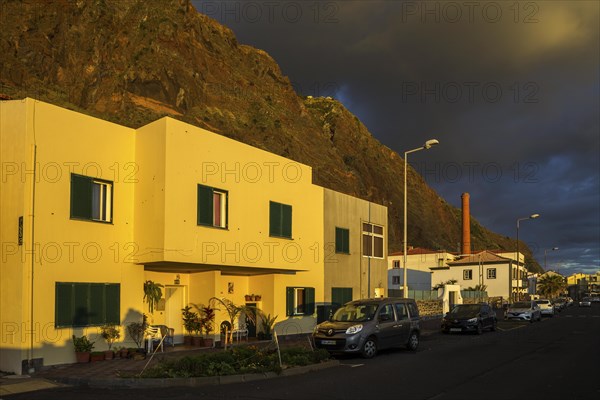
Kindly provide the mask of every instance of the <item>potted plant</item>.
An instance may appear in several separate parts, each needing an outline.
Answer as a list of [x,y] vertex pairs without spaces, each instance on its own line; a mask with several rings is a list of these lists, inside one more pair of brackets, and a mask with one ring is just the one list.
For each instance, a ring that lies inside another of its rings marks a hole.
[[144,322],[132,322],[127,325],[127,332],[132,340],[136,343],[137,349],[141,349],[143,352],[144,334],[146,328],[145,319]]
[[150,280],[146,280],[144,284],[144,295],[143,300],[148,303],[148,309],[150,313],[153,313],[154,309],[157,305],[159,301],[162,297],[162,289],[163,285],[154,282]]
[[195,331],[199,330],[198,324],[199,314],[190,310],[193,309],[189,305],[182,309],[182,316],[184,328],[188,335],[184,335],[184,345],[188,345],[188,346],[192,345],[192,338]]
[[260,316],[262,322],[263,334],[263,338],[266,340],[271,340],[272,338],[272,333],[276,319],[278,318],[278,316],[272,317],[271,318],[270,314],[266,315],[261,311]]
[[103,339],[107,342],[108,349],[105,353],[105,359],[113,359],[114,354],[111,348],[113,344],[116,340],[120,338],[120,333],[119,328],[115,325],[110,324],[106,324],[101,327],[101,335]]
[[213,347],[213,339],[211,335],[214,327],[215,314],[215,310],[209,305],[201,307],[201,312],[202,316],[201,323],[202,328],[205,334],[204,342],[204,346],[209,347]]
[[96,351],[90,353],[90,360],[91,362],[102,361],[105,359],[105,353],[102,351]]
[[90,361],[90,353],[94,346],[94,342],[90,342],[85,334],[79,338],[74,335],[72,337],[74,345],[76,355],[76,359],[78,363],[86,363]]

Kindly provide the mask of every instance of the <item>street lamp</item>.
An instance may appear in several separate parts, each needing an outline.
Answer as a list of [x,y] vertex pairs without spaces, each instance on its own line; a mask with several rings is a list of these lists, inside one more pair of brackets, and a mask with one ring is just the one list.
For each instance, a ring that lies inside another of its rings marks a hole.
[[545,249],[544,252],[544,271],[548,270],[547,269],[547,252],[548,250],[555,251],[559,249],[558,247],[554,247],[551,249]]
[[[520,260],[519,253],[519,223],[523,220],[534,219],[538,218],[541,214],[533,214],[528,217],[518,218],[516,222],[517,227],[516,236],[516,256],[517,268],[516,279],[517,289],[515,295],[515,299],[517,302],[520,298],[520,286],[519,279],[520,271],[519,264]],[[511,283],[510,289],[511,294],[512,292],[512,270],[509,282]]]
[[402,293],[403,297],[407,297],[408,292],[407,279],[407,160],[408,154],[422,150],[429,150],[432,146],[440,144],[437,139],[431,139],[426,141],[424,145],[421,147],[404,152],[404,205],[403,238],[403,291]]

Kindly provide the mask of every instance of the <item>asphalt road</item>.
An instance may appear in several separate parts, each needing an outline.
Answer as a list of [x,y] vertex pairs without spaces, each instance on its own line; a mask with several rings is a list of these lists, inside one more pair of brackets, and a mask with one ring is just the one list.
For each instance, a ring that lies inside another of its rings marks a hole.
[[79,388],[61,388],[9,396],[5,399],[104,399],[108,398],[147,399],[247,399],[260,400],[283,399],[289,400],[324,399],[426,399],[433,400],[462,399],[554,399],[567,400],[600,398],[600,305],[596,304],[591,308],[570,307],[556,317],[533,323],[500,321],[498,332],[486,332],[480,336],[469,334],[433,334],[423,339],[418,351],[414,353],[401,349],[382,352],[376,358],[369,360],[347,357],[341,358],[341,366],[307,374],[248,383],[192,388],[110,390]]

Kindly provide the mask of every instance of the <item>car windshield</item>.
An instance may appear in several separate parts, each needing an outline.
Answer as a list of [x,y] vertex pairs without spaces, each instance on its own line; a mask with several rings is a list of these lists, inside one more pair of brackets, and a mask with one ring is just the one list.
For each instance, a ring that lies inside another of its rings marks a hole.
[[367,321],[373,319],[375,312],[377,308],[377,304],[346,304],[337,310],[333,316],[331,320],[336,322],[340,321],[347,322],[360,322]]
[[528,302],[518,302],[511,305],[510,308],[530,308],[531,306],[532,305]]
[[585,299],[584,297],[582,301],[591,301],[591,298],[587,297],[585,297]]
[[449,313],[453,316],[470,316],[478,314],[480,311],[480,306],[478,305],[458,305],[453,308]]
[[536,301],[536,304],[549,304],[549,301],[547,300],[540,300]]

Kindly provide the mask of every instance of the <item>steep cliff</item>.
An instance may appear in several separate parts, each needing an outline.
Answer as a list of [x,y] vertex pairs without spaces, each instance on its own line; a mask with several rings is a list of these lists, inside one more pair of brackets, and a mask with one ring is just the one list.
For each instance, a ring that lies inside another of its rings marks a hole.
[[[327,98],[304,98],[295,93],[289,79],[283,75],[277,63],[264,51],[238,43],[231,30],[206,16],[198,13],[188,1],[142,0],[113,1],[105,0],[5,1],[0,6],[0,58],[0,93],[13,98],[32,97],[129,126],[137,127],[163,116],[168,115],[312,166],[316,184],[386,205],[389,209],[389,250],[401,249],[403,192],[403,161],[399,155],[376,140],[361,122],[336,100]],[[409,245],[457,251],[460,243],[460,211],[449,205],[433,191],[412,168],[409,172]],[[477,249],[513,249],[515,241],[491,232],[472,219],[472,246]],[[539,265],[528,257],[530,269],[539,270]]]

